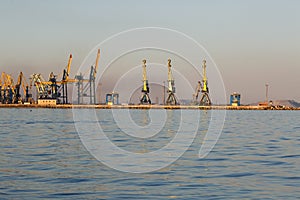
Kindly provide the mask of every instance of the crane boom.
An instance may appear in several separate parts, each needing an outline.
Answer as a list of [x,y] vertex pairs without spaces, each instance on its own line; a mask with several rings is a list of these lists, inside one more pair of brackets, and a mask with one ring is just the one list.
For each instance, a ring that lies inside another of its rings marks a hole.
[[68,81],[70,72],[70,69],[72,61],[72,55],[71,53],[68,61],[68,62],[66,74],[65,80],[63,81]]
[[100,49],[98,49],[96,60],[95,65],[93,76],[95,77],[93,77],[95,80],[96,76],[98,69],[99,62],[100,56]]
[[13,94],[14,92],[14,82],[12,76],[8,74],[6,74],[6,87],[11,87],[9,88],[13,89]]

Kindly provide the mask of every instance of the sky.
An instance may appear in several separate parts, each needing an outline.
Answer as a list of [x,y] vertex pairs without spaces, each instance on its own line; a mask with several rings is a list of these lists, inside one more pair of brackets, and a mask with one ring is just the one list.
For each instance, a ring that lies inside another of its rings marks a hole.
[[[6,72],[16,77],[21,70],[27,77],[34,73],[41,73],[45,78],[52,71],[57,74],[61,73],[67,64],[69,54],[73,53],[73,60],[70,77],[74,77],[85,58],[98,44],[115,34],[129,29],[145,27],[160,27],[175,30],[185,34],[192,38],[205,48],[218,68],[224,83],[226,94],[229,95],[233,92],[239,92],[242,96],[242,103],[251,103],[265,100],[265,84],[269,83],[269,98],[274,100],[289,99],[300,101],[299,87],[300,83],[300,22],[300,0],[290,0],[199,0],[179,1],[173,0],[155,0],[151,1],[137,0],[118,1],[114,0],[107,1],[95,0],[43,0],[1,0],[0,5],[0,72]],[[134,55],[130,55],[130,59],[135,59]],[[136,60],[141,61],[137,55]]]

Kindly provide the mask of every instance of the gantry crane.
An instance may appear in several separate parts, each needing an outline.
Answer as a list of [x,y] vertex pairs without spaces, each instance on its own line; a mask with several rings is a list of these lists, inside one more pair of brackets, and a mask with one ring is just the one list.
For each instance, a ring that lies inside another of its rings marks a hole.
[[168,59],[168,96],[166,102],[167,105],[178,105],[179,103],[175,95],[175,82],[172,74],[171,67],[171,59]]
[[[90,71],[89,79],[85,79],[83,74],[81,72],[80,74],[75,76],[76,83],[77,87],[78,99],[78,104],[82,104],[83,102],[83,97],[89,97],[90,99],[90,104],[96,104],[96,89],[95,84],[96,76],[98,69],[99,62],[100,56],[100,49],[98,49],[95,65],[93,66],[91,66]],[[87,93],[89,90],[89,95],[87,95]],[[88,83],[86,84],[84,86],[84,83]]]
[[209,95],[208,83],[207,79],[206,68],[206,60],[203,60],[203,66],[202,64],[203,70],[203,82],[201,91],[202,95],[200,101],[200,105],[203,106],[209,106],[211,105],[211,101]]
[[147,78],[146,69],[146,60],[143,60],[143,82],[142,93],[143,93],[140,99],[140,104],[151,104],[151,100],[149,96],[149,92],[150,92]]

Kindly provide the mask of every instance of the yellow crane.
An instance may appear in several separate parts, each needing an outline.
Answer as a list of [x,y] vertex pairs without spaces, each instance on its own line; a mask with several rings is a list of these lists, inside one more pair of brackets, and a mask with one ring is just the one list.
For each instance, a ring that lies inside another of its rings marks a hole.
[[[48,81],[45,80],[41,75],[42,74],[33,74],[31,78],[31,81],[30,86],[34,85],[37,89],[38,95],[38,99],[56,99],[58,104],[59,103],[61,102],[61,97],[63,100],[63,104],[69,103],[68,102],[68,85],[66,84],[70,83],[79,82],[75,79],[71,79],[69,78],[72,61],[72,54],[70,54],[66,68],[64,69],[63,70],[62,80],[61,81],[57,81],[57,76],[52,72],[50,73]],[[61,89],[63,94],[61,96]]]
[[200,101],[200,105],[205,106],[209,106],[211,105],[211,101],[209,96],[209,92],[207,76],[206,71],[206,60],[203,60],[202,69],[203,67],[203,82],[201,91],[202,95]]
[[166,102],[167,105],[178,105],[179,103],[175,95],[175,82],[172,74],[171,67],[171,59],[168,59],[168,96]]
[[12,76],[8,74],[4,73],[2,73],[3,88],[2,89],[3,92],[2,97],[2,103],[10,104],[13,103],[13,99],[15,95],[15,93],[14,82]]
[[63,70],[63,76],[61,82],[63,95],[62,93],[63,103],[64,104],[68,104],[68,83],[72,82],[73,83],[77,81],[74,79],[69,79],[70,72],[72,60],[72,54],[70,54],[68,62],[66,69]]
[[37,91],[37,98],[39,99],[43,98],[47,98],[48,96],[47,84],[45,84],[49,82],[46,82],[44,78],[43,78],[41,74],[32,74],[30,80],[30,88],[34,85],[36,87]]
[[98,69],[99,62],[100,56],[100,49],[98,49],[97,54],[95,65],[94,69],[93,70],[93,79],[95,80]]
[[151,104],[151,100],[149,96],[149,91],[150,93],[148,82],[146,70],[146,60],[143,60],[143,82],[142,93],[143,93],[140,99],[140,103],[143,104]]
[[[18,77],[18,80],[15,86],[15,94],[14,98],[13,103],[17,103],[19,104],[25,102],[32,102],[31,99],[31,94],[29,94],[29,88],[23,73],[21,71]],[[22,98],[21,91],[22,90],[23,90],[23,94],[24,98]]]

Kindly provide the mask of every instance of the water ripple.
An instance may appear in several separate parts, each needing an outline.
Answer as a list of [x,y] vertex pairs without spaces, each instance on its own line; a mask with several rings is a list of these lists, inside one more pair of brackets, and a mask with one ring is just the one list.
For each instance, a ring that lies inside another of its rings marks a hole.
[[[168,124],[164,130],[168,135],[164,134],[145,140],[139,140],[128,137],[115,125],[110,110],[97,110],[98,121],[73,122],[71,110],[49,109],[33,109],[31,113],[26,109],[1,109],[0,122],[0,199],[49,199],[53,198],[64,199],[271,199],[296,199],[300,197],[300,176],[300,153],[300,128],[297,120],[300,116],[300,112],[238,111],[228,111],[228,117],[225,123],[224,131],[212,152],[205,159],[199,159],[197,155],[207,129],[207,122],[201,122],[199,132],[190,148],[181,158],[171,165],[161,170],[146,174],[132,174],[120,172],[109,168],[92,157],[82,144],[74,127],[75,123],[93,124],[98,123],[107,128],[106,133],[110,139],[122,148],[135,152],[149,152],[165,145],[173,137],[178,124],[174,122]],[[132,118],[141,121],[145,112],[141,111],[136,111],[130,114]],[[116,159],[121,155],[115,155],[110,159]],[[170,111],[175,117],[179,113]]]

